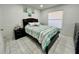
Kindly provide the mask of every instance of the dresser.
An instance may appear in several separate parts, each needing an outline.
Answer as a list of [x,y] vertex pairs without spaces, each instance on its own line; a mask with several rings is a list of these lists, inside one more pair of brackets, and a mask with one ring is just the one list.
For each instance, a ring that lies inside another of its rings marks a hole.
[[76,54],[79,54],[79,23],[77,23],[75,24],[74,33],[74,39],[75,51]]

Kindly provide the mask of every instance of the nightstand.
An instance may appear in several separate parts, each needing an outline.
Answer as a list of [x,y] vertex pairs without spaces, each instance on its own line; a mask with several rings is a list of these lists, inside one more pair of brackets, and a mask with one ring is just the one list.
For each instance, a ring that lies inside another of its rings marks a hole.
[[25,30],[23,28],[19,28],[15,30],[14,28],[14,30],[15,40],[16,40],[22,37],[26,36]]

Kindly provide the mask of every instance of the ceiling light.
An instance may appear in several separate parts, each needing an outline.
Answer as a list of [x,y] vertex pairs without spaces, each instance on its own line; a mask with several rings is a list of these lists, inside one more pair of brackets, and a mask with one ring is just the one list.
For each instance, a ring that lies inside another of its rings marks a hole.
[[43,8],[43,5],[40,5],[41,8]]

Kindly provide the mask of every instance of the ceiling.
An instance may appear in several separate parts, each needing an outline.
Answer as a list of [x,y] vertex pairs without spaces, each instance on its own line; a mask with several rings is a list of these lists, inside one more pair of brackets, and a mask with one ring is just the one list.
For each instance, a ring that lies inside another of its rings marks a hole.
[[60,4],[43,4],[43,8],[40,7],[41,4],[25,4],[22,6],[26,6],[38,9],[42,10],[53,7],[58,5]]

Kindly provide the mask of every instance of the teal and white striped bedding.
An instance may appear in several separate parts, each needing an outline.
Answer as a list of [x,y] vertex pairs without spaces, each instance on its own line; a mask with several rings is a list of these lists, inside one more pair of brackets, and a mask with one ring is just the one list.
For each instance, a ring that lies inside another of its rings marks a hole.
[[48,46],[50,42],[50,39],[60,30],[58,28],[54,27],[50,27],[45,25],[33,26],[27,25],[25,28],[26,33],[27,33],[35,38],[40,42],[38,43],[41,43],[43,51],[44,49],[45,51],[46,46]]

